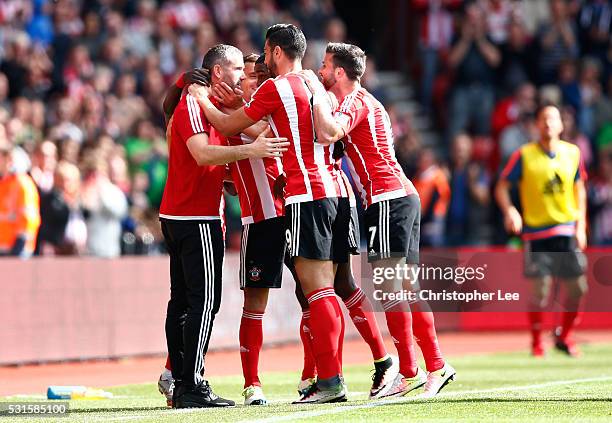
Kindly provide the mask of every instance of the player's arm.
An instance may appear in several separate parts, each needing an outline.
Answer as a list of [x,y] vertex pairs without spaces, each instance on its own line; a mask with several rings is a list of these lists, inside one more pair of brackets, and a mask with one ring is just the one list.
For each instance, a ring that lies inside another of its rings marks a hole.
[[165,117],[166,125],[168,125],[170,119],[174,112],[174,111],[180,100],[183,88],[188,85],[194,83],[202,85],[210,85],[210,77],[207,69],[199,68],[195,68],[180,75],[176,82],[168,88],[166,95],[163,102],[163,109]]
[[328,101],[324,99],[323,100],[314,104],[314,121],[317,138],[317,142],[322,144],[329,145],[345,137],[348,132],[347,124],[339,120],[333,115]]
[[192,136],[187,140],[187,146],[192,156],[200,166],[211,165],[222,165],[248,158],[280,157],[289,144],[286,138],[273,137],[272,131],[268,129],[259,134],[253,143],[243,145],[235,146],[213,145],[209,144],[209,137],[207,133],[199,133]]
[[203,86],[192,84],[189,88],[189,93],[196,98],[199,105],[203,110],[208,121],[224,136],[231,136],[239,133],[256,123],[257,121],[250,118],[245,112],[243,107],[229,114],[226,114],[216,108],[209,99],[207,89]]
[[582,162],[581,162],[575,178],[574,187],[574,195],[578,212],[578,216],[576,224],[576,240],[580,249],[585,249],[587,244],[586,230],[587,212],[587,196],[585,183],[586,175]]
[[315,131],[317,138],[317,142],[322,144],[329,145],[345,137],[348,132],[348,123],[343,120],[337,120],[333,113],[330,99],[327,92],[315,74],[310,70],[304,70],[299,74],[305,82],[313,96],[313,106]]
[[520,179],[522,170],[521,155],[521,151],[515,151],[509,160],[506,166],[503,170],[494,191],[494,195],[500,209],[504,217],[504,226],[509,233],[518,234],[522,231],[522,218],[519,212],[511,201],[510,190],[512,184]]

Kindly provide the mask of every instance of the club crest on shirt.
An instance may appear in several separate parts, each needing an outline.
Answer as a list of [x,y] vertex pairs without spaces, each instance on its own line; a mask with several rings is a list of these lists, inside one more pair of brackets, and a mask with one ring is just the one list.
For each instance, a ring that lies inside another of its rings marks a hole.
[[261,268],[257,267],[258,266],[254,266],[250,268],[248,273],[250,281],[257,282],[261,279],[261,272],[262,272]]

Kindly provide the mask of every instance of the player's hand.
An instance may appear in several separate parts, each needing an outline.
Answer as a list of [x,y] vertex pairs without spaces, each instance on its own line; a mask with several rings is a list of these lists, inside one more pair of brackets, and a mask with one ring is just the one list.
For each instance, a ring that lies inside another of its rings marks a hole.
[[243,106],[244,102],[242,96],[244,93],[240,88],[236,88],[232,89],[227,83],[221,82],[220,84],[216,84],[212,89],[215,98],[225,106],[232,109],[237,109]]
[[504,216],[504,225],[506,230],[510,233],[516,235],[520,234],[522,230],[522,218],[520,214],[516,208],[511,207]]
[[197,99],[195,100],[204,100],[208,98],[211,93],[211,89],[212,88],[197,84],[190,84],[188,90],[189,94],[190,94]]
[[185,85],[193,84],[197,84],[205,86],[211,86],[211,81],[210,74],[208,69],[200,68],[195,68],[188,71],[183,74],[183,80]]
[[313,95],[322,96],[327,96],[327,91],[321,82],[319,78],[311,69],[305,69],[297,73],[299,77],[300,76],[305,82],[308,88]]
[[287,151],[289,144],[288,139],[283,137],[275,137],[271,129],[269,127],[258,136],[253,143],[249,144],[249,157],[255,158],[276,157],[281,157],[283,152]]
[[581,250],[583,251],[586,249],[587,245],[587,240],[586,231],[585,229],[577,228],[576,235],[575,235],[577,243],[577,247]]
[[284,174],[280,174],[276,179],[273,185],[273,194],[274,198],[279,199],[283,199],[284,197],[284,189],[286,185],[286,177]]

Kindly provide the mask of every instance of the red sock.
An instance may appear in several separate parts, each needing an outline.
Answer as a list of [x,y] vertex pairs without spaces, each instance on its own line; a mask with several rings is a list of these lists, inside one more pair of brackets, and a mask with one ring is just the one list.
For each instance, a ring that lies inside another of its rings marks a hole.
[[420,311],[418,304],[414,304],[412,314],[414,336],[422,352],[427,371],[432,372],[440,369],[446,365],[439,347],[435,326],[434,316],[431,311]]
[[345,332],[345,323],[344,314],[341,310],[340,314],[341,322],[341,331],[339,339],[338,354],[338,358],[340,369],[340,375],[342,375],[343,361],[343,344]]
[[580,316],[580,312],[576,311],[570,311],[562,313],[562,325],[561,332],[559,336],[560,340],[565,341],[568,339],[574,326],[579,322]]
[[310,311],[303,311],[300,327],[300,337],[302,342],[304,354],[304,361],[301,379],[302,380],[313,378],[316,376],[316,365],[312,347],[312,342],[310,326]]
[[348,310],[353,323],[364,340],[370,347],[374,361],[378,360],[386,356],[387,353],[382,336],[379,330],[374,312],[372,311],[372,307],[369,301],[361,289],[357,288],[351,296],[344,302]]
[[398,299],[397,301],[388,301],[383,304],[387,321],[387,325],[398,353],[399,359],[400,373],[405,377],[415,377],[417,370],[417,365],[413,342],[412,321],[411,315]]
[[541,337],[543,317],[543,311],[536,311],[534,312],[527,312],[530,325],[530,329],[532,337],[532,344],[537,345],[541,344]]
[[168,354],[167,357],[167,361],[166,359],[165,370],[166,368],[169,372],[170,371],[172,370],[171,365],[170,358]]
[[343,330],[342,326],[341,309],[332,287],[317,289],[307,296],[311,313],[310,322],[310,326],[312,338],[312,343],[319,379],[327,379],[341,374],[340,361],[338,355],[339,351],[340,337]]
[[259,354],[261,350],[263,341],[263,331],[262,322],[264,313],[261,311],[249,311],[243,308],[243,312],[239,331],[240,351],[243,373],[245,381],[245,388],[252,385],[262,386],[261,385],[258,375],[258,368]]

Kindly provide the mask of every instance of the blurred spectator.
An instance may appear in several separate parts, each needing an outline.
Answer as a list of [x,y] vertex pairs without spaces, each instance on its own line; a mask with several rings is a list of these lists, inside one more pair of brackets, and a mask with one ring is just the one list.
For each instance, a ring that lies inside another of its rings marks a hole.
[[437,247],[442,246],[444,242],[444,235],[445,223],[451,194],[447,176],[443,169],[437,164],[434,152],[430,149],[424,149],[421,153],[418,163],[418,172],[413,181],[421,200],[421,245]]
[[3,126],[0,130],[0,255],[8,255],[29,258],[35,250],[36,240],[40,224],[40,215],[39,196],[35,185],[31,178],[26,174],[15,172],[12,167],[13,163],[12,155],[13,151],[11,144],[7,141]]
[[535,126],[535,113],[532,111],[521,111],[517,120],[511,125],[505,128],[501,133],[499,139],[500,164],[503,166],[514,152],[523,145],[536,139],[537,137],[537,129]]
[[451,246],[468,245],[475,245],[485,243],[488,235],[487,220],[489,214],[490,194],[489,190],[490,182],[487,172],[479,163],[471,161],[472,149],[472,140],[467,134],[459,134],[453,140],[451,148],[451,162],[450,177],[451,197],[448,212],[446,234],[446,243]]
[[564,58],[573,58],[577,57],[579,51],[576,36],[576,30],[569,13],[567,4],[565,0],[550,0],[550,6],[551,16],[550,21],[540,25],[537,35],[537,41],[539,49],[537,66],[538,68],[538,80],[539,84],[555,83],[556,79],[558,66]]
[[325,23],[330,19],[333,13],[333,7],[330,0],[297,0],[291,10],[293,17],[299,21],[302,30],[307,39],[319,39],[323,37],[323,33],[322,29],[325,27]]
[[6,51],[0,66],[0,71],[8,78],[9,84],[9,98],[13,99],[19,96],[26,84],[26,80],[28,69],[28,60],[31,43],[27,34],[23,32],[16,32],[5,44]]
[[53,142],[46,140],[37,146],[33,156],[32,165],[30,172],[30,174],[40,191],[47,192],[53,188],[54,182],[54,178],[57,162],[57,147]]
[[590,232],[590,243],[597,245],[612,245],[612,148],[608,147],[601,150],[599,154],[599,171],[596,177],[591,183],[589,190],[589,212],[591,225]]
[[599,134],[605,125],[612,123],[612,72],[608,78],[606,86],[607,90],[606,95],[601,95],[596,101],[594,107],[594,116],[595,126],[597,134]]
[[583,48],[583,53],[598,58],[603,64],[608,58],[610,43],[610,35],[612,32],[612,4],[607,0],[587,0],[582,2],[582,6],[577,18],[580,43]]
[[582,132],[591,138],[595,136],[595,104],[601,95],[601,86],[599,81],[601,70],[601,66],[597,59],[586,57],[582,59],[579,84],[580,98],[580,104],[577,110],[578,122],[578,126]]
[[127,215],[128,207],[125,195],[117,185],[113,184],[109,178],[108,163],[103,159],[104,154],[100,151],[93,150],[87,158],[84,164],[84,181],[81,196],[87,227],[87,253],[96,256],[110,258],[119,256],[121,251],[120,245],[121,241],[121,220]]
[[533,50],[530,46],[530,39],[522,21],[518,19],[513,19],[509,24],[508,35],[507,42],[500,47],[502,59],[499,69],[499,76],[498,83],[500,86],[503,94],[509,94],[514,92],[520,84],[533,80]]
[[487,29],[492,41],[498,45],[504,44],[507,41],[509,24],[513,16],[515,8],[513,3],[515,1],[507,0],[485,0],[481,2],[486,17]]
[[427,114],[431,109],[434,80],[438,70],[438,64],[441,55],[446,53],[450,47],[453,35],[453,25],[451,11],[456,8],[461,4],[461,0],[435,0],[431,1],[423,0],[413,0],[413,5],[415,9],[421,13],[419,19],[419,48],[422,70],[421,95],[421,101]]
[[593,161],[593,155],[591,145],[589,139],[584,134],[580,132],[576,124],[575,112],[571,106],[566,106],[561,109],[561,116],[564,130],[561,135],[561,139],[574,144],[577,145],[580,150],[580,156],[587,169],[589,168]]
[[81,183],[81,175],[79,169],[73,164],[66,162],[60,162],[57,167],[55,179],[55,187],[61,193],[63,200],[68,207],[69,212],[68,220],[61,240],[55,247],[55,255],[77,255],[84,254],[86,250],[87,240],[87,227],[81,207],[80,191]]
[[532,83],[524,82],[517,87],[512,96],[501,100],[495,107],[492,116],[492,133],[494,138],[498,137],[504,129],[518,121],[521,116],[534,113],[536,108],[536,90]]
[[458,133],[466,130],[472,125],[476,134],[483,135],[488,135],[490,131],[490,116],[493,108],[494,96],[495,70],[501,59],[500,53],[487,34],[486,23],[482,9],[475,2],[466,7],[466,14],[463,20],[460,34],[456,37],[449,55],[449,63],[455,70],[455,80],[450,102],[449,132],[451,140]]
[[561,90],[563,102],[573,107],[575,110],[579,110],[581,105],[581,100],[580,89],[578,81],[578,75],[576,62],[571,59],[564,59],[559,66],[559,85]]

